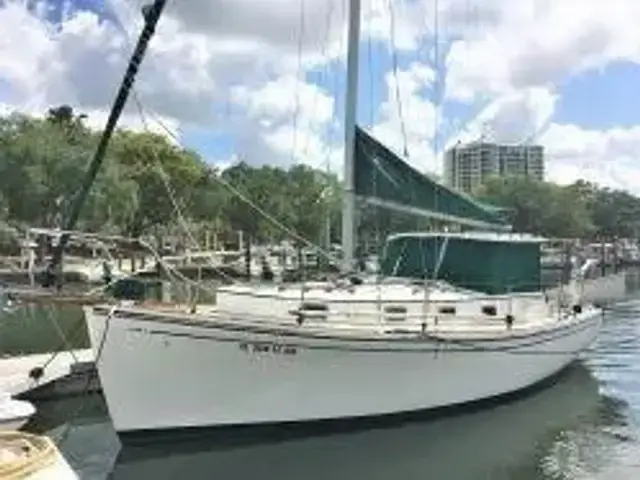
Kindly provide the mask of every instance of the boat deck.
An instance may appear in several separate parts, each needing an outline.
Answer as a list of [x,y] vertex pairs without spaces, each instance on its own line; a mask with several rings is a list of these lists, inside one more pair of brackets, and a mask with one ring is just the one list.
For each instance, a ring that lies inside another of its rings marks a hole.
[[307,320],[301,326],[297,323],[295,315],[291,314],[277,316],[264,312],[239,315],[235,312],[222,310],[215,305],[202,304],[197,306],[194,313],[186,305],[164,304],[155,302],[121,307],[117,311],[145,316],[154,321],[192,325],[197,323],[207,327],[217,323],[222,327],[236,326],[262,330],[293,330],[311,335],[335,335],[358,338],[366,337],[375,338],[412,337],[423,334],[435,335],[450,339],[462,339],[505,338],[521,336],[533,333],[540,333],[557,329],[560,323],[567,325],[581,321],[586,316],[592,316],[600,311],[594,308],[587,309],[581,314],[576,316],[567,311],[563,312],[561,316],[554,314],[516,318],[509,327],[504,317],[465,317],[429,315],[401,321],[385,321],[378,313],[367,318],[349,322],[341,315],[334,318],[329,314],[324,320]]

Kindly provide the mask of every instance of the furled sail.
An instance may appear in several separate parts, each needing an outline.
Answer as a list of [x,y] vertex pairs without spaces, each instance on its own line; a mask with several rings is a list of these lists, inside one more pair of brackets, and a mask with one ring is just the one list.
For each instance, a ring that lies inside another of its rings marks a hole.
[[362,129],[357,127],[356,132],[354,169],[355,185],[355,195],[370,204],[397,211],[434,218],[472,227],[496,230],[504,230],[510,228],[499,209],[485,205],[462,193],[445,186],[421,173],[412,167]]

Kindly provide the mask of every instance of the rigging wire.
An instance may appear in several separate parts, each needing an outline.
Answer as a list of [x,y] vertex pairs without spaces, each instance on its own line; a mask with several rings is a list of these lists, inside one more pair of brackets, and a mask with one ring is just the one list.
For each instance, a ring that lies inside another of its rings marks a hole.
[[[440,55],[439,46],[439,7],[438,0],[434,0],[433,38],[434,36],[433,49],[434,72],[433,89],[434,125],[432,144],[432,153],[434,162],[437,161],[440,147],[439,143],[440,123],[441,91]],[[438,212],[439,202],[439,189],[434,187],[434,210]],[[439,255],[438,242],[434,241],[434,258],[438,258]],[[445,246],[443,242],[440,248],[440,253],[445,253]],[[434,268],[432,275],[436,278],[437,273]],[[437,230],[436,225],[432,224],[433,230]]]
[[[310,241],[290,228],[286,226],[271,215],[259,206],[230,183],[224,179],[221,175],[214,175],[214,179],[223,186],[252,208],[270,223],[277,228],[286,233],[306,246],[313,248],[327,259],[331,261],[337,261],[337,258],[330,252]],[[164,123],[156,119],[158,124],[177,144],[182,146],[182,142],[177,135],[165,126]]]
[[299,0],[300,4],[299,15],[299,25],[297,51],[297,69],[295,79],[294,109],[293,120],[293,142],[291,156],[291,160],[295,163],[296,159],[298,136],[298,119],[300,112],[300,93],[302,65],[302,57],[303,43],[305,31],[305,0]]
[[[369,85],[369,125],[372,129],[375,124],[375,91],[374,70],[375,72],[374,64],[373,45],[370,24],[369,26],[369,32],[367,36],[367,46],[368,68],[367,66]],[[380,247],[381,229],[380,223],[381,223],[380,215],[374,214],[374,236],[377,249]],[[374,195],[378,193],[377,184],[377,175],[378,169],[373,169],[373,191]],[[367,18],[370,23],[373,16],[373,6],[370,2],[368,5]],[[377,213],[381,207],[377,206],[367,206],[367,208]]]
[[400,89],[400,83],[398,73],[398,58],[396,48],[396,43],[395,30],[396,26],[394,6],[393,4],[394,0],[387,0],[387,4],[389,16],[390,41],[390,49],[392,64],[393,75],[395,80],[395,94],[403,144],[403,154],[405,158],[409,158],[409,152],[405,121],[404,119],[402,97]]
[[[439,44],[440,40],[439,35],[439,23],[438,0],[434,0],[434,23],[433,27],[434,43],[433,47],[434,57],[434,81],[433,85],[434,119],[433,146],[434,161],[437,159],[438,153],[440,147],[439,142],[439,135],[442,94],[441,87],[440,69],[441,65]],[[436,199],[436,210],[437,208],[437,197]]]
[[[175,213],[182,228],[183,229],[192,245],[197,251],[201,250],[199,243],[195,238],[182,211],[178,202],[174,191],[171,186],[169,177],[164,169],[156,152],[154,150],[153,152],[156,168],[160,176]],[[136,104],[144,127],[148,132],[148,126],[147,119],[141,104],[136,95]],[[232,278],[210,261],[209,264],[214,270],[227,280],[234,282]]]
[[[254,202],[236,188],[229,182],[225,181],[220,175],[214,175],[214,179],[232,193],[252,208],[278,229],[299,241],[306,246],[311,247],[328,260],[332,262],[338,262],[337,257],[327,250],[310,241],[290,228],[281,223],[271,215],[261,208]],[[167,127],[165,123],[153,111],[149,111],[150,115],[161,129],[178,145],[185,148],[177,134]],[[132,87],[132,97],[137,106],[139,112],[145,111],[136,89]],[[123,32],[125,36],[125,40],[130,44],[130,36],[123,26]],[[112,8],[112,13],[117,16],[117,12]],[[305,14],[302,10],[301,15]],[[121,25],[123,23],[118,20]]]
[[74,422],[82,413],[86,407],[88,396],[91,386],[92,381],[96,378],[98,365],[103,356],[104,348],[106,344],[107,336],[110,328],[112,316],[116,313],[117,306],[112,307],[107,316],[105,322],[105,326],[100,337],[94,358],[94,368],[90,372],[86,374],[86,380],[83,391],[84,393],[84,401],[82,401],[76,410],[69,416],[62,432],[55,440],[55,444],[59,447],[65,443],[74,427]]
[[[374,72],[374,64],[373,45],[371,32],[369,31],[367,38],[367,51],[369,90],[369,125],[371,129],[374,125],[375,121],[375,84],[373,72]],[[367,17],[370,23],[371,22],[373,7],[371,2],[369,2],[368,7]]]
[[[328,77],[331,77],[331,91],[335,97],[331,107],[331,117],[334,122],[328,127],[327,144],[332,145],[335,140],[339,130],[334,126],[339,123],[337,116],[338,110],[336,106],[340,94],[338,90],[339,78],[335,70],[337,66],[334,65],[323,70],[323,76],[320,83]],[[321,54],[326,58],[333,22],[333,17],[336,11],[336,0],[331,0],[330,7],[327,14],[327,23],[324,42],[321,43]],[[325,152],[324,159],[319,164],[306,162],[313,168],[319,169],[324,168],[327,174],[331,174],[331,165],[332,151],[328,147]],[[316,89],[314,93],[314,104],[313,108],[314,114],[317,112],[320,95],[320,90]],[[342,52],[344,45],[344,37],[340,35],[337,46],[338,51]],[[340,18],[344,18],[346,11],[345,1],[343,0],[341,4]],[[308,152],[309,139],[307,139],[307,147],[304,152]]]
[[[136,77],[141,63],[144,58],[147,49],[166,4],[166,0],[155,0],[153,4],[143,5],[142,12],[145,22],[134,51],[131,57],[103,132],[101,136],[93,158],[90,164],[84,181],[71,206],[71,210],[64,226],[65,230],[72,229],[75,225],[97,174],[104,159],[110,139],[116,127],[119,118],[126,104],[127,99]],[[62,234],[54,250],[52,257],[42,281],[43,287],[50,287],[55,283],[65,246],[69,238]]]
[[[159,159],[156,154],[155,159],[156,168],[159,172],[168,195],[179,221],[180,225],[185,232],[196,251],[200,251],[200,246],[189,228],[188,223],[183,215],[173,191],[170,185],[168,175],[160,163]],[[149,130],[144,108],[136,90],[132,88],[132,95],[145,130]],[[176,134],[163,123],[160,118],[156,116],[155,121],[178,145],[182,145]],[[233,282],[232,278],[211,262],[208,264],[224,278]],[[130,38],[126,29],[122,29],[126,40],[130,46]]]
[[[329,66],[329,57],[327,52],[332,31],[333,21],[333,17],[335,9],[335,0],[331,0],[328,5],[325,21],[325,30],[323,39],[319,43],[321,57],[325,60],[325,68],[322,69],[320,73],[319,84],[324,85],[327,81]],[[317,115],[321,93],[320,87],[313,90],[313,100],[311,109],[313,119]],[[307,135],[304,148],[302,150],[302,154],[308,154],[310,143],[309,138]],[[332,103],[332,117],[335,110],[335,102]],[[327,157],[323,163],[328,162],[328,155]],[[318,168],[323,164],[315,166]],[[301,58],[301,52],[299,54]]]
[[[154,152],[154,165],[162,181],[179,223],[191,243],[192,247],[198,251],[202,251],[199,244],[192,232],[176,198],[175,193],[170,184],[170,179],[163,167],[155,151]],[[150,132],[143,105],[140,101],[135,89],[132,94],[145,131]],[[235,280],[218,267],[209,259],[208,265],[212,268],[226,280],[234,283]],[[162,265],[167,273],[171,273],[171,269],[166,268],[167,264],[163,261]],[[151,168],[150,166],[145,168]]]

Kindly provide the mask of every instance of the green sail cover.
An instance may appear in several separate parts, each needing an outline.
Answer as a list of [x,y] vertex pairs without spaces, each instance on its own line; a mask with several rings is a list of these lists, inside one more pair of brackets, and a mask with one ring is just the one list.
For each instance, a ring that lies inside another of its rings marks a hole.
[[470,197],[447,187],[424,175],[409,165],[363,130],[357,127],[356,132],[354,168],[355,194],[369,203],[391,209],[482,228],[509,229],[499,209],[479,203]]
[[541,286],[540,249],[541,239],[515,240],[492,238],[487,234],[469,234],[406,233],[392,236],[388,239],[380,264],[382,275],[418,279],[430,278],[444,280],[456,286],[490,294],[502,294],[510,292],[520,292],[539,291]]

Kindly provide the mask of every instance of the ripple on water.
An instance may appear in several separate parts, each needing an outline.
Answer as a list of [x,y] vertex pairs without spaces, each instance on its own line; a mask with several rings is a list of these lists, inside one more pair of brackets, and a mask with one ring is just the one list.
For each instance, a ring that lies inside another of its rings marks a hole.
[[591,480],[616,468],[619,464],[619,457],[630,448],[638,449],[637,438],[632,430],[625,426],[595,428],[594,426],[584,425],[579,428],[569,431],[563,431],[554,440],[546,455],[541,460],[540,467],[543,478],[556,480]]

